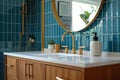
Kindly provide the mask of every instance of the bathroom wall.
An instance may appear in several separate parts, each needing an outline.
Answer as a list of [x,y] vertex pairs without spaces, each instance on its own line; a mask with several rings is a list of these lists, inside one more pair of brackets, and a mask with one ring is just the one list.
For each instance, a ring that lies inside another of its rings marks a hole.
[[27,29],[26,34],[27,36],[31,35],[35,37],[35,45],[31,46],[29,44],[27,45],[28,49],[28,50],[39,51],[41,50],[41,0],[26,0],[28,3],[28,31]]
[[5,69],[4,64],[4,59],[3,52],[0,52],[0,80],[5,80],[4,77],[5,79],[4,71],[4,67]]
[[[30,3],[27,3],[28,7],[27,10],[28,8],[28,18],[25,17],[24,26],[25,26],[24,30],[25,28],[25,33],[22,37],[20,34],[22,30],[22,2],[23,0],[5,0],[0,0],[0,27],[1,25],[0,30],[0,51],[19,51],[34,50],[38,50],[38,52],[41,48],[40,49],[41,40],[40,42],[41,36],[40,38],[41,32],[40,33],[41,29],[40,27],[41,25],[40,19],[41,15],[40,13],[41,11],[41,1],[39,0],[25,0],[24,1]],[[34,46],[27,45],[27,39],[30,33],[31,34],[36,37],[36,41]],[[27,25],[26,18],[27,20],[28,19],[28,23]],[[28,50],[26,47],[26,46],[29,48]]]
[[[89,50],[90,41],[91,41],[93,36],[92,32],[97,32],[97,34],[99,38],[99,39],[102,43],[102,51],[111,52],[120,52],[120,7],[119,9],[120,0],[106,0],[102,10],[100,13],[100,14],[93,24],[88,28],[82,31],[81,31],[74,33],[75,37],[76,47],[77,50],[79,48],[77,47],[81,45],[86,46],[86,50]],[[61,38],[62,34],[66,31],[62,29],[56,21],[54,17],[53,12],[51,8],[50,0],[45,0],[45,47],[46,49],[48,44],[47,42],[52,39],[56,41],[54,42],[61,44],[61,45],[65,45],[69,46],[69,49],[71,49],[71,36],[67,35],[66,34],[65,41],[63,42],[61,42]]]
[[[20,36],[21,38],[20,34],[22,30],[22,1],[24,0],[0,0],[0,80],[4,80],[4,59],[3,52],[6,51],[32,51],[30,50],[40,51],[41,47],[41,0],[25,0],[25,2],[29,2],[28,5],[29,5],[28,8],[28,24],[26,24],[26,15],[25,18],[25,33],[21,39]],[[34,45],[31,46],[27,44],[27,42],[29,34],[34,36],[36,40]]]

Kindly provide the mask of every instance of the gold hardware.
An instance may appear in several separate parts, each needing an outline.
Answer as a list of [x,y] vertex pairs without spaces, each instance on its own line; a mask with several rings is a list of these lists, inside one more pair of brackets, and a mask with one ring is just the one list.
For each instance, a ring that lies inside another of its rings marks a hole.
[[72,37],[72,53],[75,53],[75,47],[74,38],[74,34],[73,36],[72,32],[67,31],[63,33],[62,37],[62,41],[64,41],[64,37],[68,32]]
[[79,46],[78,54],[79,53],[81,55],[83,55],[83,48],[85,48],[85,46]]
[[65,48],[65,53],[68,53],[68,46],[61,46]]
[[25,65],[25,77],[28,79],[33,78],[33,64],[27,63]]
[[56,80],[65,80],[59,77],[56,77]]
[[29,76],[29,64],[26,63],[25,66],[25,75],[27,79]]
[[56,53],[60,52],[60,44],[54,44],[55,49],[54,52]]
[[33,78],[33,64],[29,64],[29,78]]
[[22,5],[22,30],[21,34],[24,35],[24,20],[25,8],[25,4],[23,0]]
[[44,31],[44,25],[45,27],[44,23],[45,19],[44,18],[44,4],[45,0],[42,0],[41,4],[42,6],[42,15],[41,13],[42,20],[41,27],[42,25],[41,32],[42,32],[41,35],[42,40],[41,41],[41,51],[44,52],[44,40],[45,42],[44,36],[45,38]]
[[9,64],[5,64],[6,68],[7,67],[13,68],[14,65]]

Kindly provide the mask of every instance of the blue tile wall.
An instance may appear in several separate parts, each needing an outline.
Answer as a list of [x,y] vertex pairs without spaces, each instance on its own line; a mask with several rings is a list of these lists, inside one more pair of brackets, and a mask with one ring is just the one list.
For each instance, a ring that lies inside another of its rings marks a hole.
[[35,45],[33,46],[29,46],[28,44],[28,50],[32,50],[39,51],[41,50],[41,0],[27,0],[28,4],[28,21],[29,25],[28,23],[28,29],[26,33],[27,36],[29,36],[29,34],[34,36],[36,41],[35,40]]
[[[84,30],[77,32],[74,33],[75,37],[76,49],[78,49],[78,45],[79,46],[81,45],[86,46],[86,50],[89,50],[90,48],[90,42],[92,39],[93,35],[90,33],[95,32],[99,33],[96,35],[99,37],[99,41],[103,42],[102,43],[102,49],[103,51],[112,52],[120,52],[120,8],[118,7],[120,7],[119,3],[120,5],[120,0],[106,0],[102,10],[99,15],[98,17],[90,27]],[[62,29],[55,19],[54,15],[52,14],[54,14],[51,7],[50,0],[45,0],[45,47],[46,49],[48,44],[47,42],[52,39],[56,41],[54,42],[61,44],[61,45],[65,45],[69,46],[69,49],[71,49],[71,37],[70,35],[66,35],[64,42],[61,42],[61,38],[62,34],[66,31]]]
[[0,52],[0,80],[4,80],[5,76],[4,78],[5,75],[4,74],[4,59],[3,52]]
[[[0,38],[1,36],[0,41],[0,51],[15,51],[32,50],[38,50],[38,52],[41,48],[41,43],[40,39],[41,41],[41,36],[39,36],[41,33],[41,18],[40,20],[41,16],[41,0],[24,0],[24,2],[27,2],[28,15],[27,18],[26,17],[26,14],[25,17],[25,23],[24,21],[25,25],[24,24],[25,28],[25,32],[23,36],[21,38],[20,32],[21,34],[22,28],[22,4],[23,0],[0,0]],[[30,46],[28,47],[27,43],[27,39],[29,35],[30,34],[31,34],[35,36],[36,40],[35,44],[34,46]],[[26,21],[26,20],[27,19],[28,19],[28,25]]]
[[[25,28],[24,27],[25,31],[25,32],[21,39],[20,36],[21,38],[20,34],[22,30],[22,1],[24,0],[0,0],[0,52],[9,51],[31,51],[29,50],[36,51],[40,51],[41,47],[41,35],[40,37],[41,33],[41,0],[25,0],[23,1],[27,2],[28,8],[27,7],[28,11],[28,16],[27,16],[28,18],[26,18],[26,16],[25,17],[25,26],[24,24]],[[3,53],[0,53],[0,80],[4,80],[4,66],[3,66],[4,64]],[[27,44],[27,39],[29,35],[30,34],[34,35],[34,36],[36,40],[34,46],[32,44],[32,46]],[[27,25],[26,19],[27,19],[28,19],[28,23]]]

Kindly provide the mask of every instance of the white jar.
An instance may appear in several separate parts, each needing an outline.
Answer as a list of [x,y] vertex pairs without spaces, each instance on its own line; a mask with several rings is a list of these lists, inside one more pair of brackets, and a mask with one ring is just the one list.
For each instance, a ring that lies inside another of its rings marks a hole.
[[91,41],[90,46],[90,55],[95,56],[100,56],[102,51],[101,42],[97,41]]
[[49,53],[53,53],[54,49],[54,45],[50,45],[49,43],[48,48]]

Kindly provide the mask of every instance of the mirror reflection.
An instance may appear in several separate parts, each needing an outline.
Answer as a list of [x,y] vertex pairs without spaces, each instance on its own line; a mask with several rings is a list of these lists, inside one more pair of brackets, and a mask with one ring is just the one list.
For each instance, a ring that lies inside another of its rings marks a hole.
[[[100,11],[101,7],[103,3],[103,0],[52,0],[56,2],[53,3],[57,3],[55,5],[57,13],[60,19],[63,24],[64,27],[67,27],[65,28],[63,28],[69,31],[74,32],[82,30],[89,26],[90,26],[97,16]],[[60,22],[59,20],[58,22]]]

